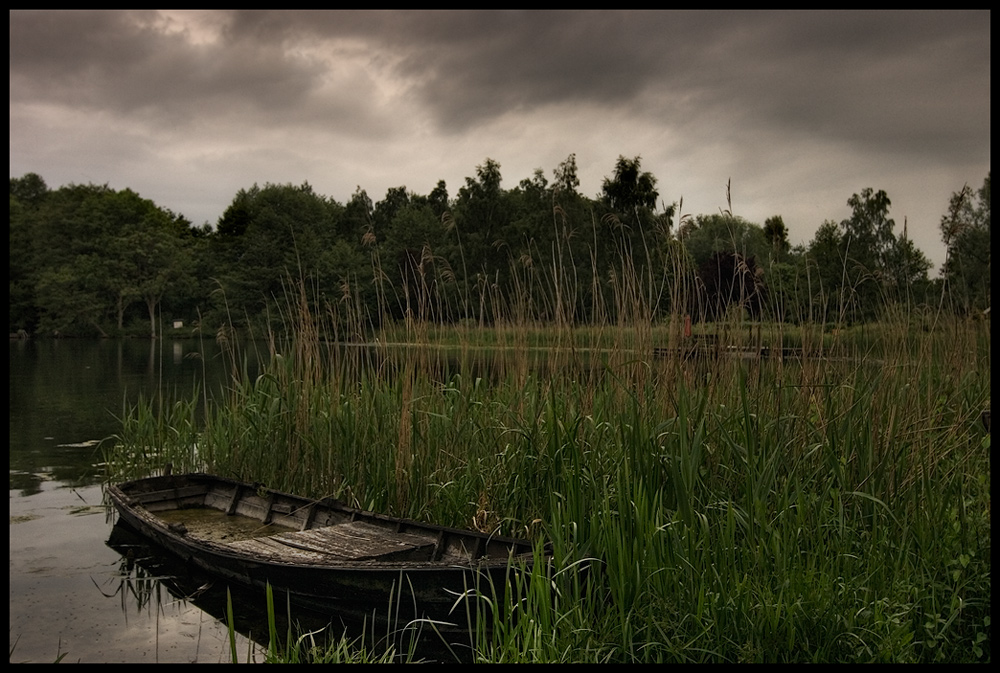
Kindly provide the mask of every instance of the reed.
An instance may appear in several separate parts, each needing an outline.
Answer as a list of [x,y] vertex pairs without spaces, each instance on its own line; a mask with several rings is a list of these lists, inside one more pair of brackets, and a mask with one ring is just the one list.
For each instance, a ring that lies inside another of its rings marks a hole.
[[[476,317],[442,324],[426,318],[454,314],[455,307],[433,304],[437,279],[422,281],[421,304],[398,325],[369,319],[388,312],[350,304],[350,291],[336,307],[314,311],[304,282],[291,285],[283,335],[269,339],[270,364],[259,378],[236,375],[228,395],[205,406],[199,395],[169,403],[147,400],[126,411],[120,436],[106,457],[110,480],[152,471],[171,461],[175,470],[208,470],[311,496],[334,496],[364,508],[444,524],[550,540],[555,562],[535,565],[530,580],[505,587],[482,587],[495,629],[474,634],[477,658],[484,661],[725,662],[874,661],[990,661],[990,437],[977,420],[990,398],[989,321],[934,318],[916,307],[888,310],[879,324],[839,326],[750,322],[738,311],[711,325],[696,323],[696,332],[715,335],[715,345],[692,355],[682,332],[687,289],[695,286],[678,245],[662,258],[676,282],[672,288],[656,288],[635,258],[651,254],[624,249],[608,293],[593,292],[595,322],[578,326],[567,308],[585,301],[584,290],[561,264],[513,259],[512,287],[502,292],[486,281],[454,292]],[[354,334],[374,333],[378,343],[366,350],[342,343],[343,324]],[[785,358],[742,357],[745,348],[799,348]]]

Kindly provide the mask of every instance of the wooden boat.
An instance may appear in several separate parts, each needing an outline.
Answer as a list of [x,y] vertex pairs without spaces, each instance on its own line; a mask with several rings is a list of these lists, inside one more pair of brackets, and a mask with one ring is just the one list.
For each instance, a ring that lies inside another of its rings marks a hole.
[[431,525],[355,509],[333,499],[313,500],[205,473],[154,477],[108,487],[108,493],[123,522],[187,562],[223,578],[251,587],[272,586],[278,596],[285,591],[292,602],[314,611],[350,617],[369,617],[391,610],[394,621],[426,618],[467,629],[470,603],[478,591],[492,598],[494,588],[500,592],[513,571],[531,566],[534,557],[532,542],[471,531]]

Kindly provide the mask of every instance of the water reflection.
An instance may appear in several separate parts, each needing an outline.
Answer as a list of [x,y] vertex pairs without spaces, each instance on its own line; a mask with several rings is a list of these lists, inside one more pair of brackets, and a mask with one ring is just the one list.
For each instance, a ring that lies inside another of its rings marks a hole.
[[[156,548],[128,527],[120,523],[114,525],[106,544],[121,555],[116,573],[110,574],[98,589],[105,598],[117,600],[127,623],[130,616],[149,617],[164,611],[165,606],[178,602],[193,605],[221,622],[226,622],[226,589],[223,583],[218,583],[212,578],[193,574],[189,569],[162,550]],[[237,595],[234,599],[234,614],[239,615],[235,629],[244,637],[262,639],[266,645],[267,621],[247,622],[247,616],[261,611],[247,609],[249,596]],[[257,644],[255,654],[262,657],[264,651]]]
[[[117,574],[110,576],[98,589],[105,598],[117,600],[127,621],[130,614],[147,619],[163,611],[165,606],[179,601],[193,606],[224,624],[228,624],[227,603],[231,598],[235,631],[254,643],[250,660],[264,661],[270,635],[265,594],[234,585],[183,563],[168,551],[145,538],[123,522],[114,524],[106,544],[121,555]],[[425,661],[468,661],[470,649],[466,643],[452,642],[447,646],[439,636],[420,624],[394,625],[383,619],[361,621],[338,615],[322,615],[295,607],[290,609],[285,598],[274,592],[274,632],[283,643],[291,633],[295,639],[307,633],[310,646],[326,647],[332,640],[344,638],[366,648],[369,654],[380,655],[391,647],[400,661],[413,658]]]
[[[42,480],[54,480],[75,485],[100,483],[100,444],[118,432],[124,411],[142,396],[190,397],[196,391],[206,391],[211,397],[220,394],[229,381],[229,366],[222,349],[214,343],[190,340],[11,340],[10,345],[9,401],[10,413],[10,465],[11,487],[20,489],[27,494],[39,492]],[[256,349],[248,348],[245,356],[249,375],[255,375],[260,361]]]

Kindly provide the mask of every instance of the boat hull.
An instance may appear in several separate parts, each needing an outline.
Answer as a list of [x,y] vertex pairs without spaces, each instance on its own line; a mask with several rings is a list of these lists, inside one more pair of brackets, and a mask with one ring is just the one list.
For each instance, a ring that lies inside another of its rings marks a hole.
[[121,521],[179,558],[214,575],[249,587],[262,588],[268,585],[289,597],[293,603],[314,611],[345,617],[387,616],[396,621],[430,618],[444,627],[467,629],[476,616],[476,597],[500,595],[513,573],[529,569],[535,557],[532,542],[465,530],[429,525],[352,508],[333,500],[313,500],[212,475],[192,474],[150,478],[107,487]]

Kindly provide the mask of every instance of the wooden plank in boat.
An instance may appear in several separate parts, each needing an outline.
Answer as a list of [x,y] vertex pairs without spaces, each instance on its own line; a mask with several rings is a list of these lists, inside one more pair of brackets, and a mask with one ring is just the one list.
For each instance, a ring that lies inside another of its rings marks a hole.
[[204,496],[207,490],[205,486],[201,485],[194,485],[177,488],[141,493],[130,496],[132,502],[144,505],[148,505],[168,501],[181,500],[192,497]]
[[230,543],[229,547],[266,557],[317,564],[328,564],[340,561],[401,561],[405,560],[431,561],[436,545],[436,537],[396,532],[364,522],[351,522],[317,529],[280,534]]

